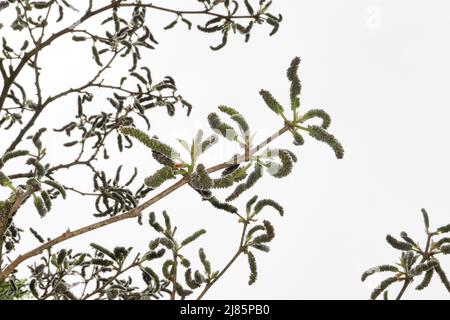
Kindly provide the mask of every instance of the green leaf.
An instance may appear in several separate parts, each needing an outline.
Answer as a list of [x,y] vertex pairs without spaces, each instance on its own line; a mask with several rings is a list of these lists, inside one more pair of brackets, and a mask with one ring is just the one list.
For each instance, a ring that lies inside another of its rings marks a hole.
[[33,195],[34,203],[34,205],[38,213],[41,217],[45,217],[47,213],[48,212],[46,207],[41,197],[36,195]]
[[237,185],[235,189],[225,200],[228,202],[232,201],[236,199],[244,192],[248,190],[256,184],[259,179],[263,176],[263,171],[262,166],[258,163],[257,163],[254,168],[254,169],[248,176],[247,180],[243,183]]
[[156,188],[160,186],[165,182],[168,180],[173,179],[175,178],[175,174],[172,168],[170,167],[163,167],[155,172],[154,174],[148,177],[144,180],[145,185],[151,188]]
[[422,280],[418,286],[416,286],[416,290],[420,291],[421,290],[425,289],[430,283],[433,276],[434,270],[435,269],[429,269],[425,274]]
[[427,212],[423,207],[421,210],[423,216],[424,224],[427,230],[429,229],[429,216]]
[[371,268],[363,273],[361,277],[361,281],[365,281],[368,277],[376,273],[377,272],[398,272],[398,267],[385,264],[377,267]]
[[342,159],[344,155],[344,150],[342,146],[338,140],[331,134],[326,131],[321,127],[317,126],[308,126],[308,131],[311,137],[315,138],[317,140],[325,143],[329,145],[333,150],[335,154],[338,159]]
[[284,210],[282,206],[280,204],[273,200],[269,199],[262,199],[256,203],[252,217],[257,215],[261,210],[267,206],[274,208],[282,217],[284,214]]

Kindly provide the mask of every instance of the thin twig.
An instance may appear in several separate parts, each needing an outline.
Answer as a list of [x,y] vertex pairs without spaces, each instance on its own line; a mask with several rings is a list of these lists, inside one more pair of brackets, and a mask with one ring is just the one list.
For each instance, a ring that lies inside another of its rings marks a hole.
[[[188,183],[188,177],[184,177],[177,182],[150,199],[139,206],[125,213],[118,215],[109,218],[73,231],[69,230],[54,239],[49,241],[22,255],[20,255],[7,266],[0,274],[0,283],[4,281],[15,268],[28,259],[39,254],[45,250],[67,240],[78,236],[104,227],[115,223],[121,221],[138,217],[143,211],[152,205]],[[250,151],[250,157],[278,137],[289,130],[289,126],[287,124],[270,137],[261,143]],[[236,158],[232,164],[228,161],[208,169],[208,172],[212,173],[228,167],[233,164],[241,163],[245,161],[245,154]]]
[[226,272],[233,264],[242,253],[244,252],[245,248],[244,244],[246,232],[248,226],[248,222],[244,222],[244,225],[240,242],[239,247],[236,253],[222,270],[211,282],[206,285],[204,289],[201,293],[197,298],[197,300],[201,300],[210,289]]

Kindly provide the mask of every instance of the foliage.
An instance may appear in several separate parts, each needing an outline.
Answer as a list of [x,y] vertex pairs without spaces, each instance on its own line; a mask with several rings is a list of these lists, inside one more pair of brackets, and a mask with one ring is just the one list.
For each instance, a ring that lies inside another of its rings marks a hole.
[[[329,145],[339,159],[343,157],[343,147],[328,130],[332,119],[325,111],[316,109],[300,111],[301,82],[298,76],[299,58],[293,60],[286,74],[290,83],[289,106],[293,115],[288,116],[282,104],[276,100],[268,90],[260,90],[263,101],[281,120],[282,128],[257,145],[253,140],[256,130],[251,122],[235,108],[222,105],[206,118],[214,133],[206,134],[200,129],[191,141],[178,139],[180,146],[174,146],[155,136],[151,129],[150,113],[156,108],[164,108],[170,118],[181,107],[190,115],[194,107],[180,94],[174,79],[170,75],[158,80],[152,75],[151,68],[143,63],[144,51],[155,49],[159,42],[148,22],[153,14],[165,13],[174,18],[163,29],[168,30],[183,24],[190,30],[196,22],[198,31],[206,35],[219,35],[220,41],[211,46],[212,51],[222,49],[234,34],[241,34],[247,42],[258,25],[270,26],[270,35],[276,34],[283,17],[270,12],[272,1],[229,1],[191,0],[198,10],[178,10],[142,1],[111,0],[100,4],[90,1],[82,3],[65,0],[32,1],[22,0],[0,1],[0,15],[8,14],[13,20],[12,25],[0,25],[4,34],[0,59],[0,71],[3,82],[0,94],[0,130],[11,132],[12,140],[1,139],[0,186],[9,192],[9,196],[0,202],[0,299],[22,298],[25,292],[38,300],[95,299],[185,299],[197,291],[201,299],[240,256],[246,255],[249,266],[249,284],[253,284],[258,278],[258,251],[269,252],[268,244],[275,238],[274,228],[269,219],[259,220],[266,211],[273,210],[283,216],[285,210],[275,200],[252,197],[243,211],[231,202],[249,192],[266,173],[276,178],[284,178],[293,171],[298,157],[289,149],[268,147],[277,137],[287,132],[292,134],[296,146],[304,143],[302,133]],[[63,246],[67,240],[127,219],[136,219],[142,224],[146,209],[186,184],[210,206],[238,218],[242,233],[236,253],[222,270],[211,262],[203,248],[198,248],[198,258],[186,256],[185,247],[195,245],[198,238],[205,236],[206,230],[201,229],[181,237],[166,211],[162,215],[163,222],[152,212],[149,216],[149,224],[153,231],[147,252],[135,253],[133,248],[126,246],[107,248],[98,243],[90,244],[91,250],[76,252]],[[47,96],[40,76],[47,71],[39,59],[57,39],[68,37],[77,48],[89,50],[92,57],[89,68],[95,70],[94,76],[84,83]],[[90,200],[97,222],[74,230],[68,230],[53,239],[40,236],[37,225],[25,231],[16,225],[16,216],[24,214],[24,205],[31,202],[40,218],[45,219],[51,214],[58,214],[56,204],[73,202],[73,193]],[[114,160],[112,148],[129,155],[133,155],[136,140],[148,149],[149,164],[145,175],[126,164],[117,166],[113,175],[105,171],[105,163]],[[237,144],[243,151],[208,169],[203,162],[211,149],[223,142],[222,138]],[[62,99],[73,102],[69,121],[60,123],[55,127],[37,125],[39,120],[51,113],[51,106],[62,103]],[[64,170],[72,171],[80,167],[92,181],[92,191],[75,185],[60,174]],[[66,163],[52,163],[48,155],[55,148],[49,141],[61,136],[65,139],[57,152],[73,152],[75,156]],[[18,252],[17,246],[25,233],[32,235],[38,243],[37,247],[27,252]],[[118,62],[128,68],[118,79],[109,79],[105,73]],[[26,282],[15,277],[25,272],[23,265],[29,260],[30,275]],[[32,73],[33,87],[27,83],[23,74],[28,71]],[[225,199],[220,199],[218,189],[229,191]],[[322,122],[320,126],[308,124],[317,119]],[[107,18],[102,21],[97,20],[101,13]]]
[[420,291],[428,287],[434,275],[438,276],[440,280],[448,292],[450,292],[450,283],[445,272],[442,267],[438,258],[439,256],[450,254],[450,238],[444,236],[450,231],[450,225],[440,227],[435,231],[430,230],[429,216],[425,209],[421,209],[424,221],[426,237],[426,242],[423,248],[405,232],[400,233],[400,239],[387,235],[386,240],[393,248],[401,251],[399,262],[391,265],[382,265],[369,269],[363,273],[361,280],[364,281],[370,276],[378,272],[392,272],[395,274],[387,278],[380,283],[373,291],[371,295],[371,299],[376,299],[380,294],[384,293],[385,300],[388,296],[388,287],[395,283],[402,283],[402,287],[396,299],[401,299],[407,288],[413,281],[418,280],[419,282],[415,289]]

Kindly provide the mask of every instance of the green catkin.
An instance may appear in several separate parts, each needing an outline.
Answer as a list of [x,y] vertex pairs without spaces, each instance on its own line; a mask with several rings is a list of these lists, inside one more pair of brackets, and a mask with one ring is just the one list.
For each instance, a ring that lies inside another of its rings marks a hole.
[[390,235],[386,235],[386,240],[393,248],[404,251],[407,251],[412,249],[412,245],[406,242],[400,241]]
[[101,61],[100,56],[97,49],[95,45],[93,45],[92,48],[92,52],[94,60],[98,66],[103,66],[102,62]]
[[196,166],[196,171],[190,175],[190,180],[189,178],[190,185],[196,189],[201,190],[209,190],[213,187],[214,183],[212,179],[209,176],[204,165],[200,164]]
[[291,82],[290,92],[291,104],[291,109],[293,110],[297,109],[300,105],[300,101],[298,97],[301,93],[301,84],[300,80],[298,76],[298,71],[299,65],[301,61],[299,57],[295,57],[292,61],[290,66],[287,71],[287,76],[288,78]]
[[152,150],[158,152],[171,159],[179,157],[179,154],[171,147],[163,143],[156,139],[150,137],[146,134],[138,129],[133,127],[123,127],[119,130],[124,134],[132,137],[136,139]]
[[12,151],[5,153],[3,157],[2,158],[3,163],[5,163],[10,160],[17,157],[25,156],[29,155],[29,151],[27,150],[14,150],[16,151]]
[[397,272],[399,271],[397,267],[396,266],[388,265],[382,265],[369,269],[363,273],[361,277],[361,281],[365,281],[368,277],[378,272]]
[[38,178],[39,178],[43,177],[46,173],[46,168],[39,162],[34,158],[29,158],[26,162],[26,164],[31,165],[35,167],[35,173]]
[[269,199],[263,199],[259,201],[258,201],[254,208],[254,212],[253,216],[256,216],[264,207],[269,206],[273,208],[282,216],[284,215],[284,210],[282,206],[280,204],[273,200]]
[[188,287],[192,289],[196,289],[200,287],[201,285],[201,281],[200,283],[198,282],[193,278],[192,277],[192,271],[190,268],[186,270],[185,275],[185,280]]
[[213,180],[213,188],[216,189],[225,189],[231,187],[234,183],[234,181],[232,177],[230,176],[226,176],[214,179]]
[[209,261],[207,260],[206,255],[203,248],[200,248],[199,251],[199,257],[202,264],[206,273],[209,275],[210,275],[212,270],[211,269],[211,265]]
[[147,283],[145,284],[150,284],[153,280],[154,284],[154,290],[159,290],[160,288],[160,281],[158,276],[152,269],[148,267],[143,267],[145,268],[141,268],[142,273],[144,281]]
[[163,167],[157,171],[152,175],[148,177],[144,180],[145,185],[151,188],[156,188],[160,186],[165,182],[170,179],[176,178],[175,177],[175,175],[173,171],[172,167]]
[[181,258],[180,264],[186,268],[189,268],[191,266],[191,262],[188,259],[184,258],[182,260]]
[[36,231],[33,229],[31,228],[29,229],[32,234],[40,243],[44,243],[45,242],[41,235]]
[[260,90],[260,92],[259,92],[266,104],[271,110],[277,114],[282,114],[284,110],[282,106],[272,95],[269,91],[265,90]]
[[44,189],[40,194],[43,200],[48,212],[50,211],[52,207],[52,203],[49,195]]
[[227,203],[223,203],[219,201],[216,197],[212,196],[209,198],[205,200],[209,201],[215,208],[231,213],[236,214],[238,211],[238,209],[232,205]]
[[437,231],[441,233],[445,233],[450,232],[450,224],[449,224],[445,226],[443,226],[437,229]]
[[[213,180],[213,188],[218,189],[224,189],[230,187],[236,182],[238,182],[242,180],[247,176],[245,168],[241,168],[237,167],[237,168],[233,170],[229,170],[222,172],[222,177],[214,179]],[[223,173],[228,172],[228,175]]]
[[186,297],[192,294],[194,292],[190,290],[188,290],[183,288],[181,284],[177,283],[176,282],[175,289],[176,287],[176,292],[178,295],[184,299]]
[[149,249],[152,250],[154,250],[159,246],[160,242],[160,238],[157,238],[155,239],[151,241],[150,241],[149,245]]
[[59,251],[57,255],[57,260],[56,260],[58,265],[62,265],[67,255],[67,251],[64,249],[63,249]]
[[34,201],[34,205],[38,213],[41,217],[45,217],[47,213],[47,209],[41,197],[34,195],[33,194]]
[[271,242],[275,236],[274,229],[272,225],[269,221],[265,220],[264,219],[263,223],[266,233],[257,237],[253,239],[253,242],[258,244]]
[[173,241],[167,238],[159,238],[158,240],[160,244],[167,248],[167,249],[171,250],[174,248],[174,244]]
[[344,150],[342,146],[338,140],[331,134],[326,131],[322,128],[318,126],[308,126],[308,130],[311,137],[315,138],[317,140],[325,143],[329,145],[333,150],[335,154],[338,159],[342,159],[344,155]]
[[40,296],[37,290],[36,285],[36,279],[32,279],[30,282],[29,286],[30,290],[30,291],[35,298],[38,299],[40,298]]
[[232,201],[239,197],[242,193],[254,186],[258,180],[262,177],[263,173],[262,167],[258,162],[255,166],[254,170],[250,173],[245,183],[239,184],[235,189],[225,200],[228,202]]
[[322,122],[321,126],[324,130],[328,129],[331,123],[331,118],[329,114],[323,110],[321,109],[311,109],[304,114],[302,118],[302,122],[315,118],[318,118],[322,120]]
[[421,282],[417,287],[416,285],[416,290],[420,290],[418,291],[425,289],[430,283],[433,276],[434,270],[435,269],[429,269],[425,274]]
[[294,140],[294,144],[298,146],[303,145],[305,141],[304,140],[303,136],[297,131],[293,131],[293,129],[291,132],[293,136]]
[[165,249],[161,249],[157,251],[151,251],[147,253],[146,254],[144,259],[148,261],[149,261],[160,258],[165,254],[166,250]]
[[287,176],[292,172],[293,166],[293,162],[296,162],[297,159],[295,155],[289,151],[285,150],[276,150],[281,161],[281,165],[274,163],[271,166],[269,172],[274,177],[278,178],[282,178]]
[[442,245],[440,248],[441,252],[444,254],[450,254],[450,245]]
[[223,106],[219,106],[219,110],[228,115],[232,118],[231,119],[237,123],[242,133],[244,133],[244,134],[249,132],[249,127],[248,123],[244,117],[239,112],[234,109],[230,107],[225,106],[221,105]]
[[269,252],[270,250],[269,246],[262,244],[256,244],[252,245],[252,247],[263,252]]
[[422,273],[434,268],[439,263],[435,260],[431,260],[424,263],[421,263],[416,266],[412,269],[410,270],[410,274],[414,276],[418,276],[422,274]]
[[37,191],[41,190],[41,183],[37,180],[34,178],[30,178],[32,179],[27,180],[26,184],[28,189],[35,191]]
[[448,243],[450,243],[450,239],[449,237],[446,237],[442,238],[435,243],[434,242],[434,247],[437,248],[438,248],[442,245]]
[[259,231],[264,231],[265,229],[264,225],[256,225],[249,229],[249,231],[247,233],[247,238],[250,239],[253,235],[254,234]]
[[194,279],[196,282],[201,284],[201,283],[205,282],[205,280],[203,276],[199,270],[197,270],[194,274]]
[[429,216],[427,212],[423,207],[421,210],[423,216],[424,224],[427,230],[429,229]]
[[163,274],[166,279],[171,280],[174,269],[173,271],[173,264],[174,264],[173,260],[168,260],[166,261],[165,261],[162,267]]
[[256,195],[250,199],[246,204],[246,211],[247,215],[249,215],[251,211],[252,207],[257,200],[258,198],[258,196]]
[[201,236],[206,233],[206,230],[202,229],[194,233],[190,236],[183,240],[181,244],[183,246],[185,246],[191,243],[196,240]]
[[156,223],[155,214],[156,213],[152,212],[149,215],[149,225],[153,228],[158,232],[163,232],[164,230],[161,225],[157,222]]
[[156,151],[152,151],[152,156],[156,161],[164,166],[168,166],[173,167],[175,164],[175,162],[171,159],[163,154]]
[[47,129],[45,128],[40,128],[32,138],[32,141],[36,148],[40,151],[42,148],[42,141],[40,139],[42,135]]
[[442,267],[438,264],[434,269],[438,275],[440,277],[441,281],[449,292],[450,292],[450,283],[447,277],[445,271],[441,268]]
[[226,176],[232,173],[240,168],[240,164],[235,164],[233,165],[232,165],[224,169],[221,174],[222,176]]
[[251,285],[255,283],[257,279],[257,267],[256,260],[252,252],[248,251],[247,253],[250,272],[249,280],[248,284]]
[[222,122],[219,117],[216,113],[210,113],[207,118],[210,126],[213,130],[219,133],[224,137],[231,141],[235,141],[238,135],[236,131],[230,126],[227,124]]
[[162,214],[163,214],[163,215],[165,226],[166,231],[171,231],[172,229],[172,227],[170,217],[167,212],[167,211],[164,210]]
[[67,193],[66,195],[66,191],[62,185],[57,182],[53,180],[46,180],[42,182],[48,185],[55,189],[60,193],[64,200],[65,198],[66,200]]
[[114,248],[114,252],[115,260],[118,261],[124,261],[127,256],[129,252],[125,247],[116,247]]
[[371,295],[371,299],[374,300],[386,289],[392,284],[396,282],[397,281],[397,277],[389,277],[380,283],[378,287],[374,289]]
[[403,232],[400,233],[401,238],[413,246],[416,246],[416,244],[413,239],[409,237],[407,233],[403,231]]

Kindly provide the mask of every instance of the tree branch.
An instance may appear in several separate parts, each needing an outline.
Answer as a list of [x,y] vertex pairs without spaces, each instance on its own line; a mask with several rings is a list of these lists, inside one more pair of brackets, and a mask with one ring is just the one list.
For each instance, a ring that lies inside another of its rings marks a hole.
[[[144,7],[150,9],[181,15],[199,15],[201,14],[230,19],[231,17],[210,11],[209,9],[192,11],[188,10],[179,10],[162,7],[151,4],[135,3],[114,3],[92,11],[90,7],[83,16],[77,21],[71,25],[51,35],[47,40],[38,42],[40,43],[24,55],[17,66],[13,71],[9,77],[2,71],[5,82],[0,95],[0,111],[3,109],[7,96],[12,85],[22,70],[31,58],[58,39],[66,34],[74,31],[74,29],[93,17],[116,7]],[[254,18],[253,16],[245,15],[239,16],[232,16],[233,19],[249,19]]]
[[[150,199],[139,206],[127,212],[101,221],[73,231],[69,230],[54,239],[49,241],[22,255],[20,255],[7,266],[0,274],[0,283],[4,281],[15,268],[28,259],[39,254],[45,250],[67,240],[121,221],[138,217],[143,211],[152,205],[188,183],[189,181],[188,177],[184,177],[177,182]],[[289,130],[289,125],[285,125],[285,126],[251,150],[248,154],[250,157],[281,135]],[[209,174],[228,167],[231,165],[245,162],[246,157],[245,153],[232,161],[228,161],[212,167],[208,169]]]
[[244,222],[244,225],[238,250],[235,254],[227,264],[222,270],[214,279],[214,280],[207,284],[204,289],[201,293],[197,298],[196,300],[201,300],[210,289],[225,273],[233,264],[237,259],[244,251],[245,250],[244,245],[245,237],[248,225],[248,222]]

